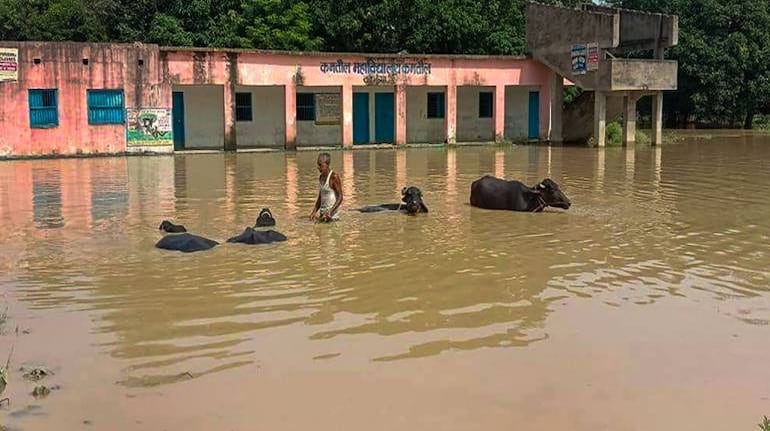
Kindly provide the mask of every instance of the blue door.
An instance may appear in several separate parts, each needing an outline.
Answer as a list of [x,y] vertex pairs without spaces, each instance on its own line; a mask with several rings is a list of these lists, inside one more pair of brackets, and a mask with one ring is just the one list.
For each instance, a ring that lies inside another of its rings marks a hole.
[[369,142],[369,93],[353,93],[353,140],[354,144],[364,144]]
[[394,93],[375,93],[375,141],[381,143],[385,142],[390,143],[394,142]]
[[172,131],[174,147],[174,150],[184,150],[185,137],[184,92],[173,92],[172,97]]
[[538,139],[539,137],[540,122],[539,113],[540,108],[539,97],[539,91],[534,91],[529,93],[529,104],[528,139]]

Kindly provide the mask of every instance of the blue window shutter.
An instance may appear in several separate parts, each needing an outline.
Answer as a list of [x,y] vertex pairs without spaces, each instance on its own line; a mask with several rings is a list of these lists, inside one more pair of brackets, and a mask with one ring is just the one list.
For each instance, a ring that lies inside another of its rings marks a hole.
[[89,124],[97,125],[112,124],[125,124],[124,95],[123,90],[88,90],[87,94],[88,110],[88,118]]
[[30,126],[33,128],[50,128],[58,126],[58,91],[55,89],[34,89],[29,91],[28,95],[30,118]]

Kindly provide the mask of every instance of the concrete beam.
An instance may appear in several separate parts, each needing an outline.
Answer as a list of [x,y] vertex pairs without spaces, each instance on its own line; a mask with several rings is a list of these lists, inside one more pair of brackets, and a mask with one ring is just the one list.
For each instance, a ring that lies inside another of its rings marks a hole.
[[447,144],[456,144],[457,116],[457,88],[454,83],[450,83],[447,87],[446,96],[446,116],[445,120],[446,130],[446,140]]
[[606,143],[606,113],[607,97],[605,93],[597,91],[594,98],[594,134],[595,142],[597,147],[605,147]]
[[557,73],[554,73],[551,84],[551,99],[550,103],[551,111],[551,128],[550,141],[556,143],[561,143],[563,140],[563,132],[564,90],[563,77]]
[[352,83],[345,83],[342,87],[342,92],[341,96],[342,100],[342,144],[343,148],[349,148],[353,146],[353,88]]

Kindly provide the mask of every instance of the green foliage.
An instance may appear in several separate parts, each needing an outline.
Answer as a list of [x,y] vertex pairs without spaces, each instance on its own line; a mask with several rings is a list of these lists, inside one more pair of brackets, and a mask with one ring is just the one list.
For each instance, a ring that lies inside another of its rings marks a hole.
[[763,421],[759,424],[758,425],[761,431],[770,431],[770,418],[769,420],[767,416],[763,416]]
[[622,125],[618,122],[610,122],[606,127],[606,146],[622,146]]

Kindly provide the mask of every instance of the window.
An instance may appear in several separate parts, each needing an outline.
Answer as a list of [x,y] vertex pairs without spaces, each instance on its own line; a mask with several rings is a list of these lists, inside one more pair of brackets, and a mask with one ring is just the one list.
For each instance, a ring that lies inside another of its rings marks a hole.
[[124,107],[124,97],[123,90],[88,90],[87,94],[88,110],[88,123],[94,125],[119,124],[124,124],[125,120]]
[[312,93],[296,93],[296,116],[298,121],[315,121],[315,95]]
[[236,121],[252,121],[252,95],[249,91],[249,93],[236,93],[235,98],[236,108]]
[[445,115],[444,98],[444,93],[427,93],[427,118],[432,119],[443,119]]
[[30,125],[33,128],[50,128],[58,126],[58,98],[56,89],[35,89],[29,90],[28,99],[29,97]]
[[479,92],[479,118],[491,118],[493,115],[493,92]]

